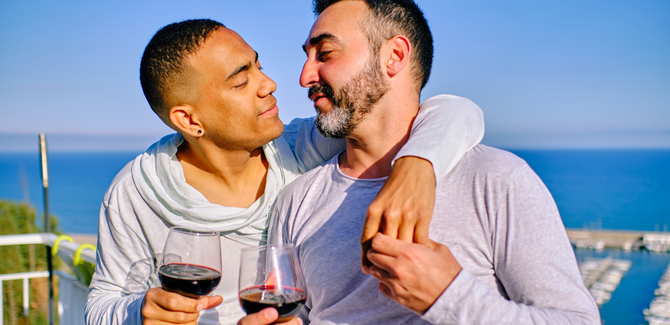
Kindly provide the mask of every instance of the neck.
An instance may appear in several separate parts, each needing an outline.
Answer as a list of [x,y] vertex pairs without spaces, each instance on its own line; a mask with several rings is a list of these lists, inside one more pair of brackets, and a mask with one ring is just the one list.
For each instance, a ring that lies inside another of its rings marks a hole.
[[212,203],[233,207],[248,207],[264,193],[268,164],[261,147],[248,150],[229,150],[218,147],[214,143],[201,139],[186,139],[178,149],[177,156],[183,168],[186,182],[200,192]]
[[398,96],[387,96],[393,91],[389,91],[384,99],[380,100],[370,113],[366,117],[346,139],[346,151],[339,157],[340,170],[346,175],[357,178],[379,178],[389,176],[392,167],[391,163],[398,152],[407,141],[415,117],[419,108],[419,96],[408,97],[404,100]]

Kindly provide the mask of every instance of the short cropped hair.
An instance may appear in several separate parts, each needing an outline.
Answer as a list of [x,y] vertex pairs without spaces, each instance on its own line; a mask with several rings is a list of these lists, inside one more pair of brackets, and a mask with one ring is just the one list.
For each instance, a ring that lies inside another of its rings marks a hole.
[[[377,55],[383,43],[393,37],[400,34],[405,35],[410,41],[414,50],[411,57],[412,67],[412,74],[417,82],[418,90],[423,89],[427,82],[431,72],[433,56],[433,38],[427,22],[421,10],[413,0],[364,0],[371,12],[371,18],[363,22],[362,30],[368,39],[372,54]],[[316,16],[320,15],[329,6],[342,0],[313,0],[313,11]]]
[[169,104],[166,100],[170,90],[180,78],[182,73],[188,68],[186,58],[189,54],[195,53],[211,32],[225,26],[218,22],[207,19],[195,19],[170,24],[160,29],[152,38],[146,47],[141,60],[140,69],[140,81],[144,94],[152,109],[163,121],[169,124]]

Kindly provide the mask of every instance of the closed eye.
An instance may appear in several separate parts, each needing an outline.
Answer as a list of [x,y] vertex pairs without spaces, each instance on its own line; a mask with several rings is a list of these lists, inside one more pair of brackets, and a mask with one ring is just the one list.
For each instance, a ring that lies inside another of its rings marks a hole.
[[234,88],[242,88],[248,84],[248,80],[245,80],[244,82],[238,85],[235,85]]
[[321,61],[325,61],[327,59],[326,56],[333,51],[322,51],[317,54],[317,60]]

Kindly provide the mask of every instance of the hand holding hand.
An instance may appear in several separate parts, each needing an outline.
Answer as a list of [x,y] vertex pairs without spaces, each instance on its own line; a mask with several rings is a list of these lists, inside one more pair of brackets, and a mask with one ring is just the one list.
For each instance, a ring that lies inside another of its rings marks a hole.
[[196,325],[200,310],[215,308],[224,300],[221,296],[205,296],[198,299],[189,298],[176,293],[166,291],[161,288],[151,288],[146,293],[142,309],[143,321],[143,325],[174,324],[183,324]]
[[436,243],[429,239],[428,247],[418,244],[408,243],[388,237],[382,234],[376,234],[372,240],[372,249],[366,254],[372,265],[368,273],[380,280],[379,290],[389,298],[414,311],[422,314],[427,311],[450,284],[462,269],[459,264],[446,246]]
[[[278,316],[276,309],[272,308],[266,308],[257,313],[251,314],[244,317],[238,321],[238,325],[262,325],[273,324],[277,320]],[[281,323],[283,325],[303,325],[302,319],[295,317],[287,322]]]
[[425,245],[429,242],[428,231],[434,207],[436,182],[432,164],[428,161],[421,158],[408,156],[398,159],[395,163],[393,169],[386,182],[367,210],[366,218],[361,239],[362,247],[362,265],[364,273],[370,265],[366,253],[370,247],[370,241],[373,236],[380,231],[393,239],[397,238],[408,243],[414,242]]

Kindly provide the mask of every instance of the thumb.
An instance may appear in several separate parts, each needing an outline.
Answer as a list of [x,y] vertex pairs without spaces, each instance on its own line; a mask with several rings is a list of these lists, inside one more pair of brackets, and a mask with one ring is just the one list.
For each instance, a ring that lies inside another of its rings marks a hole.
[[218,295],[214,296],[205,296],[198,299],[199,306],[202,306],[201,310],[202,309],[210,309],[215,307],[219,305],[223,302],[223,300],[222,296]]
[[272,308],[266,308],[257,313],[250,314],[244,319],[246,320],[244,324],[271,324],[276,321],[279,315],[276,309]]

